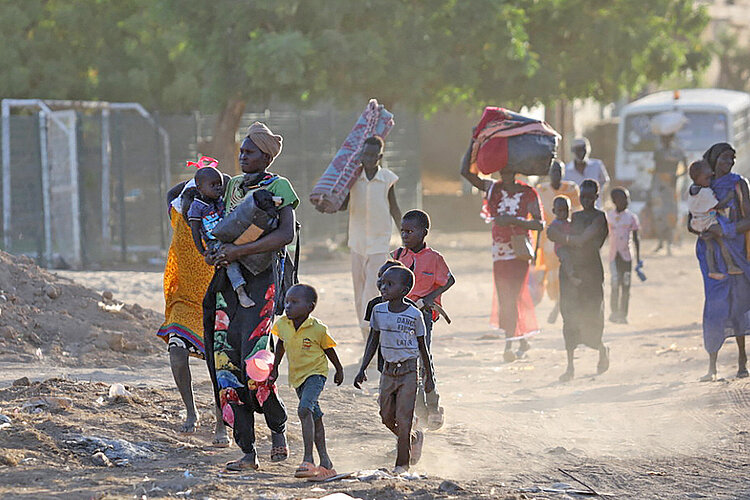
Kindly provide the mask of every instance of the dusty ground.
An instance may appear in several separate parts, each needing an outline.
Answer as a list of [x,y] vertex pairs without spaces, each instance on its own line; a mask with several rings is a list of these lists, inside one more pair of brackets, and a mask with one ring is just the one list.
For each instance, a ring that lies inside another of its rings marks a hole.
[[[289,477],[300,458],[299,426],[296,417],[290,417],[291,459],[284,465],[268,464],[269,442],[260,424],[261,473],[219,478],[220,464],[237,456],[237,449],[215,450],[209,446],[212,425],[210,388],[203,364],[193,361],[198,398],[204,418],[198,434],[188,437],[177,435],[181,405],[172,383],[165,353],[107,358],[103,364],[71,363],[64,367],[47,357],[3,362],[0,374],[0,411],[13,419],[11,427],[0,430],[1,461],[17,465],[0,466],[0,496],[11,498],[75,498],[180,496],[222,498],[305,498],[340,490],[364,498],[440,498],[453,495],[468,498],[569,498],[576,495],[528,491],[560,482],[585,490],[563,470],[598,491],[622,498],[750,498],[747,422],[750,415],[750,383],[735,379],[736,348],[730,341],[719,357],[721,382],[705,384],[696,382],[708,365],[700,335],[702,287],[692,249],[686,244],[672,257],[646,255],[647,282],[634,284],[630,325],[608,325],[604,336],[612,352],[611,370],[595,377],[596,352],[581,350],[576,358],[578,378],[566,385],[556,382],[565,365],[560,322],[550,326],[544,322],[551,305],[545,298],[537,312],[544,330],[535,340],[527,358],[507,365],[501,359],[503,344],[486,325],[491,282],[487,232],[432,236],[432,245],[444,254],[458,281],[444,301],[455,322],[437,324],[433,351],[447,424],[440,432],[428,434],[423,459],[415,469],[427,479],[336,483],[317,489]],[[322,398],[332,457],[339,472],[392,466],[386,454],[395,444],[377,418],[374,381],[361,393],[350,386],[362,348],[351,302],[351,288],[346,255],[339,260],[309,263],[302,268],[302,279],[318,287],[322,297],[316,315],[330,326],[347,369],[345,387],[328,387]],[[98,291],[112,290],[115,299],[160,311],[163,305],[159,272],[67,272],[63,275]],[[94,467],[89,451],[72,445],[80,434],[142,443],[153,455],[122,467]],[[22,413],[21,406],[37,393],[72,397],[72,407],[60,412]],[[106,393],[111,382],[123,382],[135,394],[135,400],[109,401]],[[66,378],[26,387],[8,387],[21,375],[38,382],[53,376]],[[453,480],[464,489],[449,493],[439,489],[442,479]],[[293,409],[297,397],[284,385],[281,396]]]

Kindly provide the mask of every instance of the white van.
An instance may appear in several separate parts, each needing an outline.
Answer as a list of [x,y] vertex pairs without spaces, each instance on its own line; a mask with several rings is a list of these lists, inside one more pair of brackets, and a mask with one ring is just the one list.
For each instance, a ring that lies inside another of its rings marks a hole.
[[[658,137],[651,133],[650,118],[664,111],[680,110],[686,117],[688,121],[676,135],[676,143],[685,153],[688,163],[700,158],[704,151],[716,142],[730,142],[737,151],[737,161],[734,171],[747,176],[750,172],[750,157],[748,149],[750,138],[750,93],[719,89],[685,89],[676,91],[662,91],[641,98],[623,107],[620,116],[615,168],[615,179],[628,183],[637,209],[646,199],[651,182],[653,167],[653,152],[660,146]],[[678,188],[684,190],[688,184],[683,183]]]

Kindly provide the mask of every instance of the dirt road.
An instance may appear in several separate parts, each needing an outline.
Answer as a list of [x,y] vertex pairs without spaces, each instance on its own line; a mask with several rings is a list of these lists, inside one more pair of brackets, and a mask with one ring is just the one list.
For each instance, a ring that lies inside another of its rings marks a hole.
[[[299,424],[290,411],[291,458],[286,466],[272,466],[262,460],[264,472],[247,479],[217,479],[218,464],[237,456],[237,448],[216,451],[207,446],[211,428],[211,395],[204,366],[193,361],[198,395],[205,417],[198,435],[186,438],[177,435],[180,405],[171,380],[166,355],[146,357],[141,366],[58,368],[53,366],[4,364],[0,376],[0,389],[24,374],[34,380],[65,375],[71,380],[130,384],[146,402],[141,407],[77,405],[67,414],[28,416],[27,431],[57,436],[53,428],[139,433],[139,440],[164,439],[165,452],[159,459],[125,468],[101,469],[81,460],[58,463],[41,458],[13,467],[0,467],[0,495],[30,498],[49,497],[79,498],[107,493],[124,497],[166,495],[190,489],[192,496],[289,498],[318,497],[329,491],[344,491],[365,498],[430,498],[450,495],[438,488],[443,477],[455,481],[466,490],[451,493],[467,497],[508,498],[567,498],[565,494],[523,491],[560,482],[585,490],[561,469],[598,491],[624,498],[750,498],[748,418],[750,414],[750,383],[735,379],[736,347],[729,341],[719,357],[720,383],[697,383],[708,367],[700,333],[702,286],[692,248],[686,244],[672,257],[646,255],[647,282],[634,282],[629,325],[606,324],[605,340],[611,348],[611,370],[595,377],[597,352],[580,349],[576,359],[577,379],[564,385],[556,381],[566,365],[560,323],[549,325],[544,321],[552,305],[546,298],[537,309],[543,332],[533,340],[527,358],[508,364],[502,362],[503,342],[487,324],[491,286],[488,233],[433,234],[430,245],[443,252],[458,281],[443,301],[455,322],[436,324],[433,353],[447,425],[439,432],[428,434],[423,458],[415,470],[428,476],[428,480],[336,483],[316,492],[289,479],[289,473],[300,460]],[[363,393],[350,386],[363,349],[354,316],[347,256],[339,260],[304,264],[300,278],[318,288],[321,299],[315,315],[328,324],[339,343],[339,354],[348,370],[344,387],[327,386],[321,403],[326,415],[331,454],[339,472],[392,466],[386,454],[395,444],[378,419],[375,401],[376,382],[370,381]],[[160,273],[68,272],[66,276],[98,290],[110,289],[118,299],[158,310],[163,307]],[[22,393],[5,389],[0,401],[0,414],[16,408]],[[107,386],[85,385],[80,392],[91,398],[106,393]],[[286,385],[281,392],[290,409],[296,406],[296,398]],[[171,486],[187,468],[197,479]],[[264,436],[259,452],[265,457],[269,446]],[[67,452],[57,439],[61,458]],[[111,421],[118,415],[133,421]]]

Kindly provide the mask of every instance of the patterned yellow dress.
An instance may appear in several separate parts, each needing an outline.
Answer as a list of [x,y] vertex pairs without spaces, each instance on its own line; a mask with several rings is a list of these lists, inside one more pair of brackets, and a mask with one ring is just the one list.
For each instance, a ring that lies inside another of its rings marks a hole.
[[206,291],[214,273],[214,269],[205,262],[202,255],[196,249],[190,229],[182,216],[174,207],[170,207],[170,219],[173,232],[164,273],[165,321],[156,333],[168,344],[187,348],[192,356],[204,358],[205,353],[203,337],[203,314],[202,303]]

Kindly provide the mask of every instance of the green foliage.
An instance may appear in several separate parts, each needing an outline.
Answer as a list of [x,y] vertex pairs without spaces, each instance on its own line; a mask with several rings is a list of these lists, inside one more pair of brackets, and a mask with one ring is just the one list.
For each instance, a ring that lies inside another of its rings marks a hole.
[[735,90],[746,91],[750,88],[748,81],[750,77],[750,48],[741,45],[736,34],[727,30],[719,34],[715,49],[719,59],[720,67],[719,84],[722,88],[726,88]]
[[704,10],[695,7],[692,0],[255,0],[23,0],[0,0],[0,14],[4,27],[0,34],[0,96],[132,100],[163,111],[201,109],[218,112],[233,100],[265,106],[273,100],[302,104],[325,100],[349,101],[373,96],[390,105],[399,104],[426,112],[458,103],[532,104],[561,98],[592,97],[605,101],[684,72],[700,70],[708,64],[709,52],[700,38],[708,19]]

